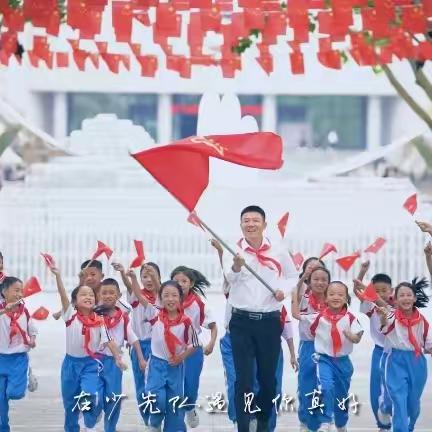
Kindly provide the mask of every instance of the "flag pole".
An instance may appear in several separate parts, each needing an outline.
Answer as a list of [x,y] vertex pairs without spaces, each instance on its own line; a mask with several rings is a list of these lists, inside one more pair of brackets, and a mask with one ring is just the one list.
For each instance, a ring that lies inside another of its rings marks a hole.
[[[214,232],[211,228],[196,215],[201,225],[217,240],[222,244],[222,246],[234,256],[238,255],[237,254],[225,241],[221,239],[219,235]],[[244,267],[260,282],[261,282],[274,296],[276,291],[260,276],[247,264],[245,262]]]

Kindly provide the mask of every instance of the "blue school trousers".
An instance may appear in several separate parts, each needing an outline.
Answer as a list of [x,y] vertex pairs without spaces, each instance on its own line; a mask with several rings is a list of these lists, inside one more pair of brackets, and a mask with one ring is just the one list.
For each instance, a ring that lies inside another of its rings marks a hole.
[[123,373],[121,369],[116,365],[115,360],[112,356],[104,355],[101,359],[103,366],[101,374],[103,403],[104,417],[104,432],[115,432],[120,414],[122,399],[122,379]]
[[199,382],[201,373],[203,368],[204,358],[203,347],[198,347],[190,356],[186,358],[185,362],[185,372],[184,393],[184,397],[187,398],[186,404],[191,406],[186,406],[185,409],[187,411],[193,409],[198,397]]
[[427,368],[426,359],[423,354],[416,356],[414,351],[408,351],[392,349],[387,358],[385,369],[385,379],[389,394],[393,404],[393,414],[392,418],[393,426],[393,432],[410,432],[414,431],[415,424],[420,413],[420,404],[421,398],[427,379]]
[[174,366],[170,366],[166,360],[151,355],[149,360],[146,384],[146,396],[148,396],[148,401],[153,401],[154,403],[141,407],[147,411],[149,425],[157,428],[164,422],[163,432],[186,432],[184,421],[185,409],[179,406],[184,397],[184,363]]
[[[138,360],[136,352],[132,346],[130,354],[133,373],[135,385],[136,396],[138,407],[142,404],[146,393],[145,382],[145,373],[140,369]],[[151,339],[144,340],[139,340],[142,352],[145,359],[147,361],[150,355],[151,349]],[[146,425],[148,424],[148,415],[139,408],[140,414],[143,420]]]
[[74,357],[67,354],[63,361],[61,372],[61,389],[65,414],[64,432],[79,432],[78,418],[81,411],[83,415],[84,423],[87,428],[92,428],[96,425],[97,419],[102,409],[102,397],[101,390],[102,386],[100,374],[101,367],[101,363],[91,357]]
[[0,432],[10,432],[9,419],[9,400],[18,400],[24,398],[28,381],[28,369],[29,359],[27,353],[18,353],[14,354],[0,354]]
[[[220,347],[225,376],[226,386],[227,390],[228,416],[232,422],[236,422],[236,417],[234,397],[235,393],[234,386],[236,377],[235,376],[235,371],[232,353],[231,342],[229,332],[226,332],[224,336],[220,340]],[[279,406],[283,397],[282,392],[283,362],[283,352],[281,347],[281,353],[278,362],[276,374],[276,396],[280,396],[277,402],[277,406]],[[269,430],[272,432],[276,429],[277,415],[276,407],[273,407],[272,413],[269,422]],[[254,387],[254,393],[257,394],[258,390],[258,383],[255,378]]]
[[317,364],[317,374],[319,389],[321,392],[321,400],[324,405],[322,408],[322,414],[319,409],[315,409],[320,413],[321,423],[335,423],[337,428],[345,427],[348,421],[349,407],[350,400],[349,395],[350,382],[353,372],[353,367],[350,359],[348,355],[339,357],[333,357],[323,354],[316,354]]
[[391,415],[392,411],[391,402],[385,383],[384,368],[387,355],[383,350],[383,346],[375,345],[372,355],[371,363],[370,386],[370,398],[371,406],[376,420],[377,428],[382,429],[391,430],[391,424],[385,425],[380,422],[378,418],[378,409],[380,408],[383,413]]
[[308,427],[312,431],[316,431],[320,425],[319,411],[311,409],[312,395],[314,390],[318,390],[317,376],[316,369],[316,364],[313,358],[315,352],[314,341],[309,341],[301,340],[299,346],[299,351],[298,360],[299,364],[297,397],[298,401],[298,417],[300,422]]

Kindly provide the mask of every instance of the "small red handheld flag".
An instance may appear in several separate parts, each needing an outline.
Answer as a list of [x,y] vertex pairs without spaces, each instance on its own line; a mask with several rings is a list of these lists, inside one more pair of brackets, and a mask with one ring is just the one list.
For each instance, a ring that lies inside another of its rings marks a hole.
[[187,219],[187,222],[191,223],[191,224],[196,226],[200,228],[204,231],[205,231],[204,227],[203,227],[199,218],[195,211],[192,211],[189,215]]
[[374,287],[372,283],[368,283],[370,284],[368,285],[360,296],[363,301],[367,301],[374,302],[379,298]]
[[113,250],[108,246],[101,241],[98,240],[97,243],[97,248],[95,252],[91,258],[91,260],[96,260],[100,255],[105,254],[109,260],[113,253]]
[[403,205],[404,208],[413,216],[417,209],[417,196],[418,195],[414,194],[407,198]]
[[301,267],[304,261],[304,259],[303,255],[299,252],[294,254],[292,253],[290,253],[290,255],[294,264],[296,268],[296,270],[299,270]]
[[143,242],[139,240],[134,240],[134,243],[137,254],[136,258],[134,259],[130,265],[130,268],[133,268],[140,267],[143,263],[145,259],[144,251]]
[[364,250],[365,253],[376,253],[383,247],[386,242],[385,238],[379,237],[373,243]]
[[277,223],[279,231],[281,234],[282,238],[284,238],[285,232],[289,217],[289,212],[286,212],[281,218],[278,223],[278,225]]
[[[209,182],[209,157],[221,159],[232,163],[255,168],[266,169],[279,169],[282,165],[282,141],[279,135],[268,132],[251,133],[227,135],[194,136],[163,146],[153,148],[131,155],[169,192],[192,213],[198,201]],[[188,167],[194,167],[191,171]]]
[[343,270],[348,271],[359,257],[360,257],[360,253],[359,252],[355,252],[354,254],[336,259],[336,262]]
[[337,252],[336,246],[330,243],[325,243],[321,252],[319,256],[319,259],[321,259],[325,257],[327,255],[332,252]]
[[39,307],[31,316],[33,319],[38,320],[43,320],[47,319],[49,315],[49,312],[45,307],[41,306],[43,307]]
[[41,251],[41,256],[43,257],[44,261],[48,268],[52,268],[55,267],[55,262],[52,256],[46,253],[42,253]]
[[23,294],[24,297],[28,297],[34,294],[41,292],[42,290],[39,283],[38,279],[36,277],[32,276],[24,285]]

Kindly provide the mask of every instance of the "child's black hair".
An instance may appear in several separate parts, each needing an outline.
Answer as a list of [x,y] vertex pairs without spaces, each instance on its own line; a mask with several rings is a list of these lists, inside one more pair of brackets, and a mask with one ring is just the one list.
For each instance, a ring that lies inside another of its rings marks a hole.
[[194,269],[184,266],[178,266],[171,272],[170,279],[174,279],[175,275],[182,273],[192,282],[192,286],[190,290],[194,293],[205,297],[205,290],[210,287],[210,283],[204,275],[200,272]]
[[326,266],[324,262],[318,257],[311,256],[305,260],[302,266],[302,270],[300,274],[299,275],[299,279],[302,277],[308,265],[311,261],[318,261],[323,268],[326,268]]
[[349,294],[349,290],[347,285],[341,281],[337,280],[333,281],[331,281],[325,292],[325,296],[327,297],[327,293],[330,286],[330,285],[334,284],[338,284],[343,286],[344,287],[346,291],[347,301],[346,306],[348,307],[351,303],[351,297]]
[[101,261],[97,260],[85,260],[81,265],[81,270],[83,270],[86,268],[90,268],[92,267],[98,269],[102,274],[103,270],[103,267]]
[[3,261],[3,255],[1,251],[0,252],[0,257]]
[[162,301],[162,295],[164,288],[169,287],[167,286],[172,286],[176,288],[178,290],[180,298],[180,302],[182,303],[184,296],[183,291],[179,283],[174,280],[169,280],[162,283],[159,292],[159,297]]
[[[79,292],[79,291],[82,287],[86,287],[91,288],[86,285],[80,285],[73,289],[73,290],[71,294],[71,303],[75,306],[76,304],[77,296]],[[95,301],[96,299],[96,294],[92,288],[92,291],[95,297]]]
[[105,278],[101,283],[101,287],[104,286],[111,286],[109,285],[115,286],[117,291],[120,293],[120,288],[118,283],[115,279],[111,278]]
[[430,285],[425,277],[420,279],[416,277],[412,281],[411,283],[407,282],[402,282],[398,284],[395,290],[395,298],[397,299],[398,292],[401,287],[406,287],[411,289],[416,298],[414,305],[414,307],[418,308],[422,308],[426,307],[430,299],[424,290]]
[[266,218],[266,215],[264,210],[260,207],[256,205],[250,205],[246,207],[241,211],[240,219],[245,213],[256,212],[254,213],[259,213],[262,217],[265,222]]
[[148,262],[148,263],[143,264],[140,269],[140,275],[141,275],[145,268],[145,266],[149,266],[153,268],[157,273],[160,281],[161,277],[160,269],[158,265],[156,263],[152,262]]
[[391,286],[392,286],[392,282],[391,278],[387,274],[381,273],[377,273],[372,277],[371,281],[373,284],[378,283],[385,283],[390,285]]
[[0,293],[2,297],[4,297],[3,292],[9,288],[9,287],[18,282],[21,283],[23,282],[19,279],[19,278],[11,276],[6,276],[3,281],[0,285]]

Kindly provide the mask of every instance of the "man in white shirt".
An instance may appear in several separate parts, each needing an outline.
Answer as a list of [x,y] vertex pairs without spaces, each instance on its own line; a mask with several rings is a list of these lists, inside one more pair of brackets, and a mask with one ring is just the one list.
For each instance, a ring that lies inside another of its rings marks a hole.
[[[281,347],[280,340],[282,329],[280,321],[280,310],[284,299],[297,281],[296,269],[287,252],[277,250],[263,234],[267,224],[264,210],[257,206],[247,206],[241,213],[241,229],[244,237],[237,243],[238,252],[230,264],[225,261],[224,266],[226,279],[230,286],[228,301],[232,307],[232,316],[229,324],[236,376],[235,391],[235,403],[237,416],[238,432],[248,432],[252,412],[257,417],[257,432],[267,432],[269,419],[274,405],[273,400],[276,396],[276,369]],[[251,402],[253,389],[254,371],[255,361],[257,365],[257,376],[260,390]],[[271,291],[249,271],[245,267],[245,263],[254,270],[272,289]]]

